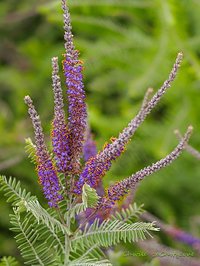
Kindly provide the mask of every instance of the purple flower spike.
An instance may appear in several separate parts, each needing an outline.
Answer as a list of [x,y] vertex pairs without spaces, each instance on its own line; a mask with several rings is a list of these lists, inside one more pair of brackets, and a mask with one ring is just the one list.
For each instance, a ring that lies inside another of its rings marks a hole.
[[151,222],[156,221],[157,226],[163,231],[175,239],[190,246],[195,249],[199,252],[200,248],[200,239],[178,228],[165,223],[150,213],[146,212],[145,212],[140,216],[145,220]]
[[85,93],[83,89],[82,74],[82,62],[67,56],[63,62],[63,66],[64,72],[66,79],[66,84],[68,88],[67,92],[68,100],[68,140],[70,152],[70,162],[69,171],[76,174],[79,173],[80,163],[79,164],[80,159],[83,149],[84,137],[85,133],[87,116],[85,100]]
[[44,137],[43,133],[39,116],[36,111],[32,101],[30,97],[26,96],[24,100],[25,100],[25,102],[28,106],[28,111],[34,128],[35,134],[36,151],[37,159],[37,170],[39,178],[39,182],[42,186],[45,197],[48,201],[49,206],[52,207],[57,207],[57,203],[62,199],[62,197],[59,193],[61,189],[60,188],[59,181],[57,175],[45,144]]
[[39,183],[42,185],[44,194],[46,199],[48,200],[48,203],[50,207],[57,207],[57,205],[60,200],[62,200],[62,196],[59,194],[60,188],[57,175],[51,160],[44,156],[43,159],[43,160],[38,159],[38,164],[37,168],[39,179]]
[[166,230],[167,233],[179,241],[184,243],[190,246],[194,247],[198,245],[200,248],[200,239],[197,238],[188,233],[185,232],[177,228],[173,228],[171,227],[170,229]]
[[168,155],[164,158],[157,162],[149,166],[148,166],[129,177],[109,187],[107,193],[107,205],[111,205],[115,204],[115,202],[119,200],[123,197],[132,189],[134,189],[138,182],[144,179],[144,177],[148,176],[156,172],[172,163],[181,153],[186,146],[186,144],[188,141],[192,131],[192,127],[190,126],[187,131],[185,135],[181,140],[175,149]]
[[74,50],[73,40],[73,36],[71,32],[72,26],[71,28],[70,16],[67,5],[65,0],[62,1],[62,6],[64,14],[64,24],[65,36],[64,34],[66,53],[65,58],[63,61],[63,67],[64,73],[66,80],[67,90],[68,104],[68,135],[69,151],[70,159],[69,157],[70,164],[68,167],[69,171],[74,174],[78,174],[80,171],[80,159],[83,149],[84,138],[86,127],[87,114],[85,100],[85,94],[83,82],[83,77],[82,73],[83,69],[83,65],[82,61],[78,60],[78,51]]
[[[161,87],[155,95],[149,100],[144,99],[142,106],[140,110],[136,116],[128,125],[119,135],[119,136],[110,146],[105,148],[102,152],[101,155],[102,159],[107,160],[112,160],[113,156],[115,157],[120,152],[118,151],[122,150],[134,134],[135,132],[147,116],[158,103],[163,95],[165,94],[166,90],[170,88],[171,84],[174,80],[176,76],[181,63],[183,57],[183,53],[179,53],[174,64],[172,69],[169,75],[169,78],[165,81]],[[148,99],[148,90],[146,96]],[[151,88],[149,93],[151,94]]]
[[71,22],[70,15],[68,7],[66,3],[66,0],[62,0],[63,17],[64,23],[64,28],[65,34],[64,32],[65,48],[66,50],[68,55],[70,56],[75,55],[77,60],[78,57],[78,55],[76,52],[74,55],[75,49],[73,42],[73,38]]
[[67,172],[69,161],[70,160],[69,155],[68,143],[67,134],[67,126],[65,120],[65,114],[63,108],[64,107],[63,100],[61,85],[60,78],[58,74],[59,70],[58,63],[58,58],[54,57],[53,59],[52,57],[52,70],[53,68],[52,75],[53,88],[54,96],[54,119],[52,125],[52,139],[53,151],[55,155],[55,158],[58,172],[64,173],[66,174]]
[[111,144],[106,145],[102,151],[100,152],[93,158],[87,162],[78,182],[77,183],[76,193],[81,193],[81,188],[85,182],[94,187],[92,183],[97,184],[103,177],[110,168],[112,161],[121,155],[124,150],[126,145],[131,138],[135,132],[151,111],[157,104],[166,91],[171,85],[171,84],[175,78],[181,62],[182,60],[183,54],[179,53],[176,59],[176,61],[170,73],[169,77],[163,84],[159,90],[155,93],[153,97],[149,100],[149,96],[153,93],[152,89],[149,89],[146,94],[141,108],[137,115],[119,135],[119,137],[113,140]]

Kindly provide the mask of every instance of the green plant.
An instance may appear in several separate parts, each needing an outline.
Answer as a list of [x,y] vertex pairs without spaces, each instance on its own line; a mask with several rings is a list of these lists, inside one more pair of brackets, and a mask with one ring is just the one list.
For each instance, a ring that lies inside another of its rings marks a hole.
[[100,152],[96,153],[96,148],[88,129],[84,87],[82,80],[83,62],[78,59],[79,53],[74,47],[71,29],[70,16],[65,1],[63,0],[62,5],[64,13],[65,45],[66,51],[63,62],[63,68],[67,86],[68,106],[68,123],[66,123],[57,57],[52,59],[52,76],[54,96],[54,116],[51,133],[52,147],[50,152],[45,143],[40,119],[30,97],[26,95],[25,99],[35,132],[35,145],[29,138],[27,142],[27,150],[31,159],[36,165],[39,181],[50,208],[43,208],[37,198],[24,190],[16,179],[7,179],[3,175],[0,180],[1,188],[14,208],[11,217],[12,230],[16,233],[17,244],[25,263],[29,265],[112,265],[101,248],[107,248],[117,244],[121,241],[133,242],[145,239],[150,232],[159,230],[151,223],[134,222],[132,218],[141,212],[135,205],[119,212],[114,211],[118,206],[119,202],[131,191],[135,189],[136,184],[145,177],[172,163],[180,154],[184,148],[190,136],[192,128],[190,127],[175,149],[163,159],[139,171],[127,178],[112,185],[105,192],[102,186],[102,179],[110,168],[113,161],[117,159],[125,149],[126,145],[142,122],[160,100],[163,95],[170,86],[175,77],[182,59],[182,53],[178,54],[176,61],[168,78],[157,92],[152,96],[153,90],[148,90],[140,110],[136,116],[120,134],[118,138],[112,138],[110,143],[106,144]]

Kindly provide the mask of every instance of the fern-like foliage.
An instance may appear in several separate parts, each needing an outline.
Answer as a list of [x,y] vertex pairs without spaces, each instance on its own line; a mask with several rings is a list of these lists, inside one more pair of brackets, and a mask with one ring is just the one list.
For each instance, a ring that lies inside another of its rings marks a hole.
[[[76,215],[88,208],[96,208],[99,198],[95,190],[86,185],[83,186],[82,203],[77,204],[66,211],[65,215],[62,219],[59,215],[59,208],[57,210],[50,210],[42,207],[36,197],[32,196],[20,187],[20,182],[17,182],[15,178],[7,180],[3,175],[0,179],[1,188],[5,193],[8,198],[8,201],[12,203],[14,213],[10,217],[11,219],[12,229],[16,234],[16,240],[21,254],[24,259],[26,264],[34,266],[39,265],[51,266],[56,265],[62,265],[63,258],[68,251],[69,253],[69,265],[111,265],[100,248],[112,246],[117,244],[121,241],[127,242],[134,242],[145,239],[147,235],[151,235],[149,231],[157,231],[158,229],[154,227],[154,223],[133,223],[131,218],[136,217],[142,212],[142,206],[131,205],[120,213],[118,212],[113,215],[110,220],[105,220],[101,223],[97,218],[91,226],[87,223],[85,226],[81,225],[81,229],[75,227],[73,231],[70,227],[71,221],[75,219]],[[64,202],[62,207],[64,209]]]
[[149,231],[158,231],[159,229],[154,227],[155,223],[142,223],[142,222],[130,224],[117,220],[104,220],[101,224],[97,218],[92,225],[87,224],[83,232],[79,230],[72,240],[72,245],[75,250],[79,244],[82,247],[87,244],[93,245],[97,243],[103,247],[107,247],[118,244],[120,241],[129,242],[137,242],[138,240],[142,240],[146,239],[146,235],[152,236]]
[[131,222],[132,219],[134,218],[138,218],[140,214],[141,215],[144,211],[143,208],[143,204],[139,206],[138,207],[136,203],[132,203],[134,204],[130,204],[127,208],[122,208],[122,210],[118,211],[115,212],[113,216],[112,214],[112,218],[115,219],[122,221]]
[[100,247],[96,244],[91,246],[86,245],[83,247],[78,246],[76,250],[75,251],[73,250],[70,255],[70,259],[71,261],[78,260],[80,261],[85,259],[88,258],[92,259],[96,259],[100,260],[106,256],[104,254]]
[[37,200],[33,201],[30,201],[25,204],[26,207],[29,212],[34,216],[38,223],[41,223],[46,226],[49,231],[49,234],[52,235],[53,239],[57,242],[58,248],[60,251],[60,252],[64,254],[65,253],[63,241],[62,242],[63,237],[65,234],[69,235],[71,234],[68,228],[57,219],[54,217],[53,212],[49,213],[48,211],[43,208]]
[[22,207],[24,202],[28,202],[30,200],[34,200],[37,198],[34,196],[32,196],[30,192],[26,192],[26,190],[21,188],[20,183],[20,181],[17,181],[16,178],[11,178],[11,176],[8,180],[5,176],[0,176],[0,190],[4,191],[5,196],[7,197],[7,202],[12,203],[13,206],[17,206]]
[[38,224],[33,218],[32,214],[27,214],[22,218],[20,214],[15,208],[14,210],[14,214],[10,215],[11,225],[14,226],[10,229],[16,233],[16,241],[22,256],[25,260],[25,264],[36,266],[40,265],[44,266],[51,265],[59,265],[56,263],[57,255],[57,246],[56,242],[48,232],[42,224]]
[[14,177],[14,179],[10,178],[8,181],[5,177],[0,177],[1,189],[5,191],[5,196],[9,197],[8,198],[8,201],[14,203],[12,204],[18,208],[15,208],[15,213],[29,212],[35,218],[34,222],[40,223],[46,226],[48,234],[56,241],[60,251],[64,252],[64,248],[60,238],[60,232],[68,234],[70,234],[70,232],[66,226],[65,226],[58,220],[48,213],[48,211],[43,208],[39,203],[35,196],[31,196],[31,194],[30,193],[26,193],[26,189],[22,190],[20,186],[20,182],[18,180],[18,183]]
[[70,264],[68,265],[75,265],[92,265],[111,266],[112,264],[105,258],[105,254],[103,253],[102,249],[98,247],[98,244],[94,244],[96,245],[89,246],[85,245],[84,247],[77,247],[76,251],[71,252],[70,259]]
[[40,204],[35,196],[31,196],[30,192],[27,193],[25,189],[22,190],[20,186],[20,181],[17,182],[15,178],[9,178],[9,180],[4,176],[0,176],[0,181],[1,187],[0,189],[4,191],[6,197],[8,198],[7,201],[12,203],[13,205],[18,207],[18,211],[22,212],[26,210],[27,211],[32,213],[35,217],[38,222],[40,221],[44,224],[51,230],[56,230],[61,231],[64,233],[70,234],[70,232],[68,228],[60,223],[59,220],[56,219],[49,214],[48,211],[43,208]]
[[19,264],[16,260],[15,258],[11,257],[12,256],[6,257],[4,256],[0,261],[0,266],[19,266]]
[[63,234],[66,233],[70,235],[71,234],[68,228],[65,226],[58,220],[48,213],[48,211],[43,208],[38,201],[38,200],[31,200],[24,203],[27,210],[33,214],[38,222],[38,223],[41,222],[44,224],[53,232],[61,231]]

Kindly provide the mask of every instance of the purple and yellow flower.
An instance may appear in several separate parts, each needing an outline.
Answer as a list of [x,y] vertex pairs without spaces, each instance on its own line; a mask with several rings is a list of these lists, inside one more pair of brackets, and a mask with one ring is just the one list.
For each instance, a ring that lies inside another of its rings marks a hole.
[[[64,35],[66,54],[65,52],[63,63],[63,68],[67,89],[68,111],[68,117],[66,122],[65,116],[63,99],[59,71],[58,60],[55,56],[52,60],[52,76],[54,96],[54,117],[51,131],[53,151],[53,158],[51,158],[44,141],[44,137],[39,117],[29,96],[25,96],[25,101],[29,108],[29,113],[34,127],[35,135],[37,162],[37,169],[40,183],[50,206],[55,207],[62,198],[61,194],[61,188],[57,173],[64,173],[66,180],[68,176],[71,180],[67,180],[65,190],[68,190],[70,181],[70,192],[81,194],[83,185],[86,183],[97,190],[101,198],[99,206],[106,212],[110,208],[130,191],[134,189],[137,183],[147,176],[155,172],[168,165],[180,155],[188,140],[192,129],[190,127],[187,132],[178,145],[169,155],[157,162],[137,172],[131,176],[109,187],[105,194],[102,185],[102,179],[110,168],[113,161],[117,159],[124,151],[127,144],[143,121],[160,100],[175,78],[183,55],[179,53],[168,78],[157,92],[149,99],[153,89],[149,89],[146,94],[141,108],[135,118],[131,120],[127,127],[121,132],[117,138],[112,138],[110,143],[106,143],[101,151],[97,153],[96,146],[87,127],[87,112],[85,100],[85,94],[83,82],[83,63],[79,58],[79,54],[74,45],[69,11],[66,4],[66,0],[62,0],[62,4],[64,21]],[[81,169],[81,160],[84,156],[85,165]]]
[[63,63],[64,74],[66,79],[68,102],[68,133],[67,137],[68,141],[70,158],[70,162],[68,170],[75,174],[79,174],[80,164],[80,158],[82,154],[83,149],[84,137],[86,127],[87,111],[86,113],[85,95],[84,88],[82,80],[83,79],[82,72],[83,67],[82,66],[82,62],[79,60],[71,58],[66,55],[66,57]]
[[78,59],[79,52],[74,49],[73,40],[73,36],[71,32],[71,26],[70,17],[68,9],[66,5],[66,1],[62,1],[62,6],[64,13],[64,27],[65,33],[64,37],[65,41],[66,54],[64,56],[63,65],[63,69],[66,81],[68,102],[68,133],[67,137],[69,153],[69,162],[68,171],[74,174],[78,174],[80,171],[80,160],[83,150],[84,138],[86,129],[87,113],[85,99],[85,94],[83,82],[83,62]]
[[126,128],[119,135],[117,139],[113,139],[111,143],[104,146],[103,150],[99,152],[96,156],[90,159],[86,164],[83,170],[77,183],[76,184],[75,193],[80,194],[82,186],[86,183],[90,185],[95,188],[99,182],[104,176],[111,166],[113,161],[121,155],[125,148],[128,142],[134,134],[137,129],[145,119],[146,117],[156,105],[169,87],[170,87],[172,82],[175,78],[176,75],[183,57],[182,53],[179,53],[176,59],[176,61],[171,71],[168,79],[166,80],[158,91],[150,100],[146,99],[140,110],[134,119],[133,118]]
[[37,166],[36,168],[38,173],[39,181],[43,189],[43,190],[45,197],[48,201],[49,206],[52,207],[57,207],[58,202],[63,198],[60,194],[61,189],[56,171],[45,144],[44,137],[43,133],[39,116],[36,111],[32,101],[30,97],[26,95],[25,100],[25,102],[28,106],[28,111],[31,119],[35,133],[36,154],[37,160]]
[[65,120],[65,114],[63,109],[64,105],[63,100],[61,84],[60,78],[58,74],[59,70],[58,62],[58,58],[54,57],[53,59],[52,57],[52,80],[53,84],[54,100],[54,118],[52,124],[52,133],[51,131],[52,139],[52,143],[55,161],[56,161],[57,171],[62,173],[67,174],[70,157],[68,144],[67,131],[67,126]]
[[172,163],[181,153],[185,147],[188,141],[192,131],[192,127],[190,126],[187,131],[185,135],[181,140],[175,149],[168,155],[166,157],[151,165],[146,167],[127,178],[109,187],[107,191],[107,195],[105,195],[105,198],[104,205],[108,206],[108,207],[113,205],[119,200],[123,197],[127,195],[128,192],[134,189],[138,182],[139,182],[145,178],[145,177],[150,175],[156,172]]

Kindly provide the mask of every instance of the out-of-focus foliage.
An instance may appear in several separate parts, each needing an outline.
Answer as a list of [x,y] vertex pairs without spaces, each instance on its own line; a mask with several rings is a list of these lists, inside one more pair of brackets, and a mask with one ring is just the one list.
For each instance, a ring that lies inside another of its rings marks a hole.
[[[99,149],[112,136],[116,136],[119,132],[137,112],[141,103],[143,95],[148,87],[158,88],[167,77],[178,51],[183,51],[185,57],[182,67],[176,80],[157,108],[147,119],[135,135],[126,152],[115,164],[104,180],[106,184],[129,175],[135,171],[159,159],[170,151],[175,145],[177,141],[173,133],[176,127],[183,131],[190,122],[194,127],[194,133],[191,142],[200,151],[200,81],[200,61],[199,57],[200,37],[200,2],[196,0],[165,0],[69,0],[76,46],[80,51],[85,64],[85,85],[89,110],[91,126],[97,141]],[[15,176],[19,179],[36,194],[41,195],[33,165],[26,158],[24,150],[25,143],[24,139],[32,135],[32,129],[23,100],[24,95],[31,94],[41,116],[45,132],[49,132],[53,109],[53,98],[51,88],[51,57],[59,55],[60,63],[64,52],[61,8],[59,0],[1,0],[0,5],[0,139],[0,173]],[[188,231],[192,230],[190,224],[200,213],[199,197],[200,193],[200,164],[189,155],[184,154],[173,165],[146,179],[137,190],[136,199],[167,222],[177,224]],[[1,200],[0,205],[1,218],[0,223],[1,230],[0,241],[0,255],[17,255],[16,247],[8,230],[8,206]],[[194,231],[198,234],[199,230]]]

